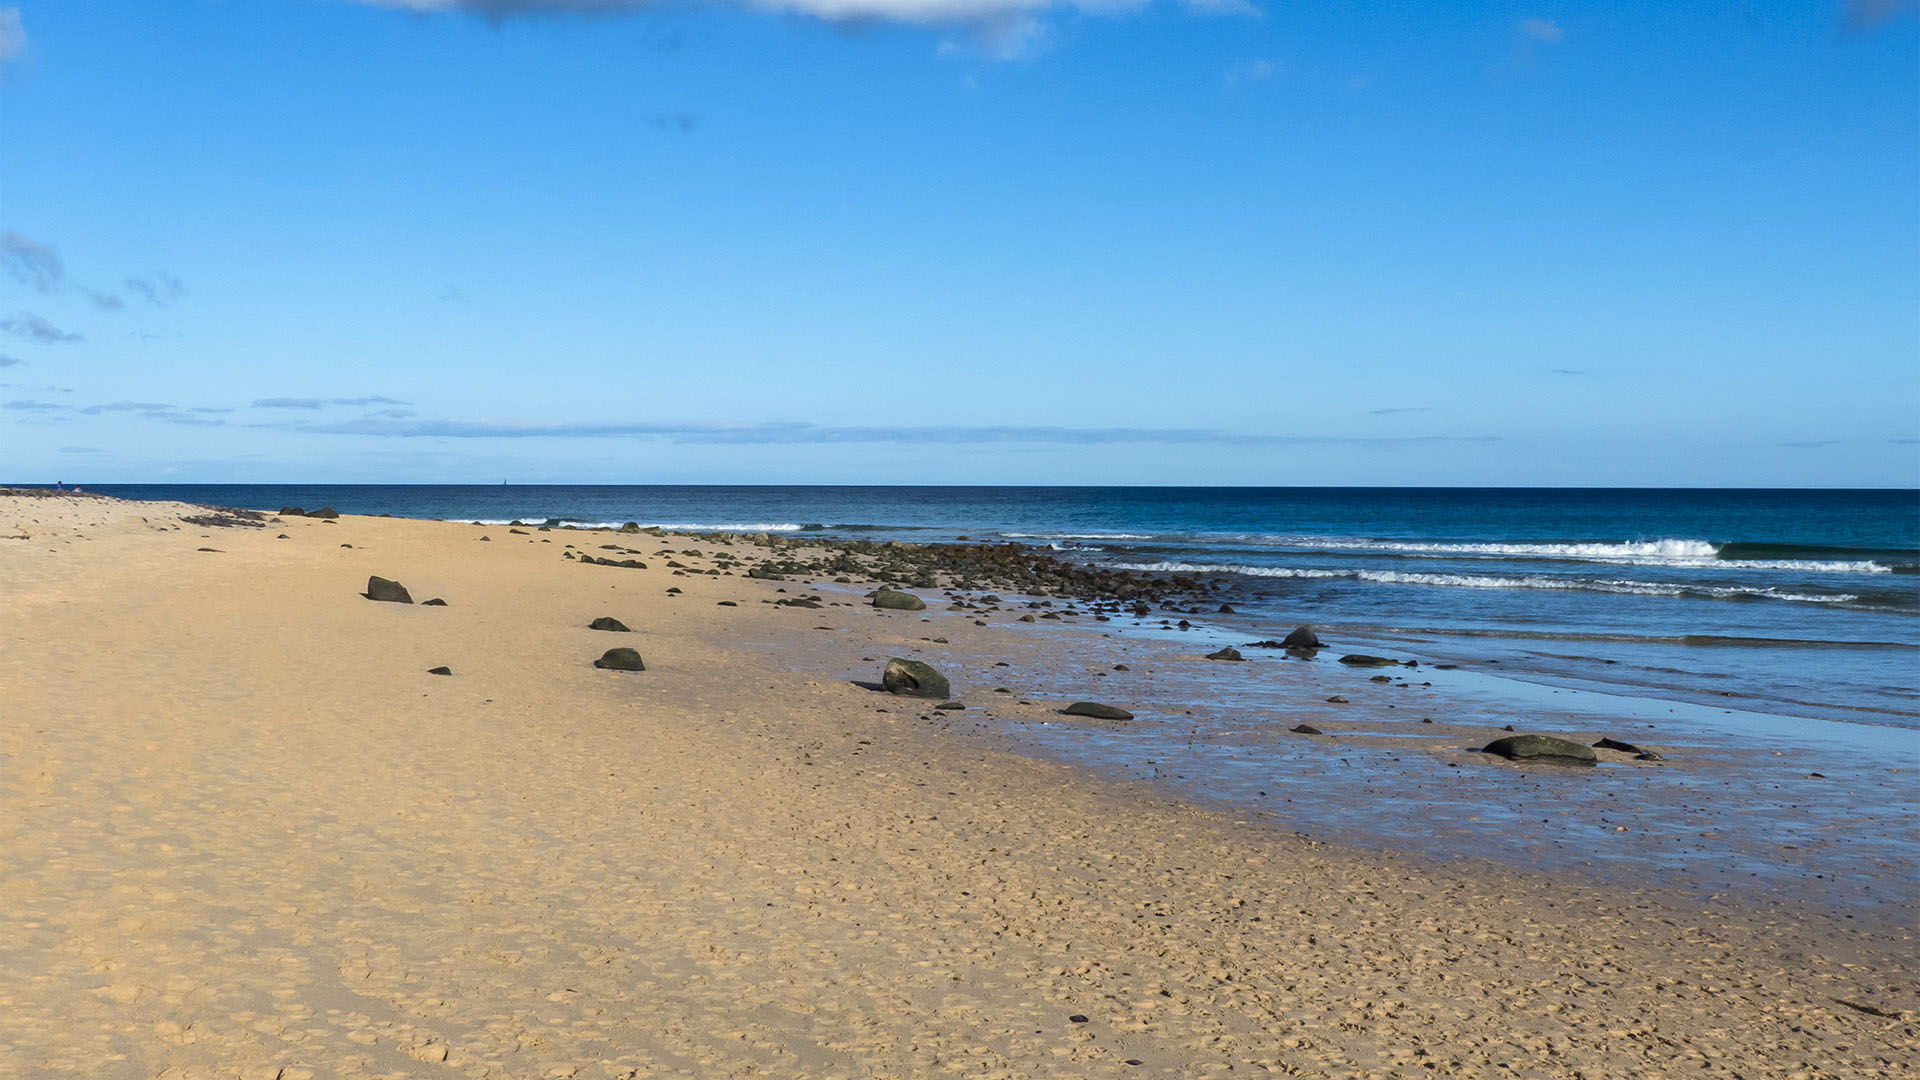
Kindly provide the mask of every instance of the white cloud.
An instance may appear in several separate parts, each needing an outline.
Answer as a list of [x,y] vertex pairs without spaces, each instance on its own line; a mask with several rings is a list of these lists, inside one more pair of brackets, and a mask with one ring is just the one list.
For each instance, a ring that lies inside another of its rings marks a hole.
[[1276,65],[1270,60],[1254,60],[1231,65],[1225,75],[1225,82],[1230,87],[1237,87],[1267,80],[1273,77],[1277,70]]
[[[1092,14],[1115,15],[1137,12],[1151,0],[694,0],[706,6],[742,7],[761,11],[803,15],[837,23],[892,22],[964,28],[975,47],[1001,60],[1032,55],[1045,33],[1038,17],[1052,9],[1071,9]],[[463,13],[497,21],[519,17],[638,14],[656,8],[659,0],[354,0],[361,4],[426,14]],[[1190,11],[1201,14],[1260,15],[1260,10],[1249,0],[1179,0]],[[955,51],[958,42],[943,41],[942,52]]]
[[1550,19],[1535,17],[1521,19],[1519,26],[1522,33],[1535,40],[1548,43],[1560,43],[1564,38],[1564,31],[1556,22]]
[[16,7],[0,8],[0,64],[17,59],[25,50],[27,43],[27,36],[21,21],[20,10]]

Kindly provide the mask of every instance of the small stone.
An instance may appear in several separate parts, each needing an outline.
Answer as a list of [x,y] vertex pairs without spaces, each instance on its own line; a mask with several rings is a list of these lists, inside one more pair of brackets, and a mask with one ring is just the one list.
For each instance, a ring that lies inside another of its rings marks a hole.
[[1348,700],[1341,696],[1336,695],[1325,699],[1329,703],[1347,704]]
[[1388,658],[1364,654],[1350,654],[1341,657],[1339,662],[1346,665],[1360,667],[1372,667],[1399,666],[1399,662]]
[[407,590],[398,582],[376,576],[370,576],[364,595],[370,600],[408,604],[414,603]]
[[1482,752],[1504,757],[1513,760],[1539,761],[1557,764],[1592,765],[1598,760],[1592,749],[1577,742],[1553,736],[1533,734],[1522,734],[1495,740],[1482,748]]
[[873,607],[885,609],[918,611],[926,608],[925,602],[920,598],[912,594],[890,589],[882,588],[874,593],[871,603]]
[[882,684],[887,692],[899,695],[943,699],[951,696],[948,680],[929,665],[922,662],[900,658],[891,658],[883,671]]
[[610,617],[600,617],[593,620],[588,626],[590,630],[612,632],[630,632],[630,628],[618,620]]
[[448,606],[444,599],[436,597],[422,602],[421,606],[438,606],[443,607]]
[[1130,712],[1117,707],[1097,702],[1082,701],[1071,704],[1061,711],[1063,715],[1078,716],[1110,720],[1131,720],[1135,716]]
[[451,676],[452,672],[450,668],[446,666],[441,666],[428,669],[427,673],[431,675],[447,676]]
[[1288,730],[1294,733],[1313,735],[1319,735],[1324,733],[1320,729],[1304,723],[1301,723]]
[[595,668],[626,671],[645,671],[644,665],[641,657],[634,648],[618,647],[606,651],[600,659],[594,662]]

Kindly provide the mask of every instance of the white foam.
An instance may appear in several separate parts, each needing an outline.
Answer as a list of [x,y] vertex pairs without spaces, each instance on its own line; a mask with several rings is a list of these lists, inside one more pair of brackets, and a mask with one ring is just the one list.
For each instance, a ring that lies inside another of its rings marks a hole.
[[1769,587],[1713,586],[1658,582],[1531,575],[1521,577],[1411,572],[1249,566],[1236,564],[1213,565],[1171,561],[1147,564],[1117,564],[1120,569],[1167,573],[1229,573],[1253,577],[1356,580],[1370,583],[1489,589],[1528,589],[1599,592],[1632,595],[1681,597],[1688,596],[1728,599],[1760,598],[1809,603],[1843,603],[1859,599],[1855,594],[1816,594],[1789,592]]
[[1037,533],[1005,532],[1000,534],[1005,537],[1015,539],[1076,540],[1137,540],[1154,539],[1153,534],[1124,533]]

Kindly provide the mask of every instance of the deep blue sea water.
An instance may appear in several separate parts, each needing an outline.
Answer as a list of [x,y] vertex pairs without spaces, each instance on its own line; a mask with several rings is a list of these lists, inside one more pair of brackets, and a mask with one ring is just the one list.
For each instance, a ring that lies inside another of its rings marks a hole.
[[685,530],[725,529],[920,541],[1017,541],[1056,548],[1066,557],[1135,568],[1222,575],[1246,632],[1267,637],[1310,622],[1333,640],[1382,642],[1425,660],[1501,660],[1515,675],[1560,684],[1698,701],[1736,699],[1743,710],[1920,729],[1920,490],[1785,490],[594,486],[99,485],[88,489],[133,499],[169,499],[261,509],[331,506],[342,512],[485,522],[638,523]]

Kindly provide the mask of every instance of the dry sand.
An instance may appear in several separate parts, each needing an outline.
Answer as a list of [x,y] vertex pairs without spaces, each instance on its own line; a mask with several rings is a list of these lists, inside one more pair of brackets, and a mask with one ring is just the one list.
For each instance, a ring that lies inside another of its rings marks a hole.
[[[671,572],[660,548],[716,550],[712,541],[358,518],[227,529],[180,524],[191,508],[74,497],[0,498],[0,1077],[976,1077],[1272,1075],[1332,1077],[1910,1076],[1920,1062],[1913,932],[1696,905],[1668,893],[1591,888],[1490,864],[1441,864],[1335,848],[951,734],[953,718],[818,672],[901,653],[933,634],[977,655],[996,641],[962,615],[768,607],[781,583]],[[637,548],[649,570],[577,565],[561,551]],[[376,603],[358,596],[373,573],[445,608]],[[596,671],[591,660],[616,644],[639,649],[646,672]],[[584,629],[603,614],[635,628],[623,636]]]

